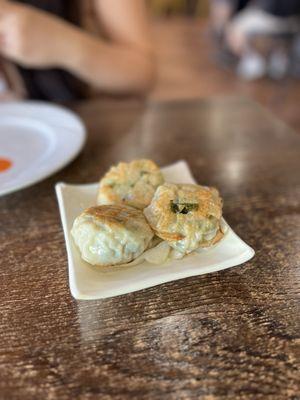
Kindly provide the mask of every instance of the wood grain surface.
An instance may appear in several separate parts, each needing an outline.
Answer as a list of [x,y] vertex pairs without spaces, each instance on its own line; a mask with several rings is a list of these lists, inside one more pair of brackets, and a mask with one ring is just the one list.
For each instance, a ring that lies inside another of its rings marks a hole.
[[[300,227],[300,138],[282,123],[255,104],[242,98],[221,98],[216,100],[164,103],[104,105],[97,101],[79,104],[74,107],[87,124],[89,135],[83,153],[70,165],[61,172],[39,184],[0,199],[0,287],[1,295],[0,314],[0,400],[101,399],[208,399],[300,399],[299,349],[300,313],[299,301]],[[184,279],[112,299],[78,302],[71,298],[68,287],[67,258],[53,185],[58,181],[80,183],[96,181],[112,163],[140,157],[151,157],[162,166],[180,159],[186,159],[199,183],[217,186],[225,199],[224,216],[237,233],[256,250],[256,256],[247,264],[213,274]]]

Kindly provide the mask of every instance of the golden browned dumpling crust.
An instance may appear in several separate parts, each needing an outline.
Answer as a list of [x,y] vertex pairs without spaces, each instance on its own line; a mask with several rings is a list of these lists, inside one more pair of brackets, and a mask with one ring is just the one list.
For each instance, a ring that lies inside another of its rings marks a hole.
[[222,201],[216,189],[192,184],[179,184],[165,183],[158,188],[155,193],[151,203],[143,212],[152,228],[159,237],[166,241],[176,250],[184,254],[190,253],[200,247],[208,247],[214,244],[222,238],[223,234],[220,227],[220,222],[222,215]]
[[153,161],[145,159],[137,160],[128,163],[122,162],[110,169],[100,181],[97,200],[97,204],[101,205],[106,204],[125,204],[139,209],[143,209],[150,204],[156,188],[164,182],[163,176],[158,166]]
[[124,205],[105,205],[101,206],[92,207],[86,210],[79,216],[75,219],[71,233],[75,242],[81,253],[82,258],[90,264],[95,265],[107,266],[127,263],[133,260],[143,253],[148,246],[153,236],[153,233],[143,214],[140,210]]

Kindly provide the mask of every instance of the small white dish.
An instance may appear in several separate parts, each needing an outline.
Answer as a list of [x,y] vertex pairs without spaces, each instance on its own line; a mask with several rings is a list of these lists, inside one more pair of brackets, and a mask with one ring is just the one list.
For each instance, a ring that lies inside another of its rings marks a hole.
[[[119,268],[103,272],[82,260],[79,252],[72,239],[70,232],[75,218],[86,208],[95,205],[98,184],[70,185],[63,183],[56,184],[56,190],[60,212],[66,243],[68,257],[69,279],[70,290],[73,297],[79,300],[100,299],[121,295],[175,280],[222,270],[241,264],[251,259],[255,255],[254,250],[244,242],[229,228],[225,236],[219,244],[202,252],[189,255],[180,260],[173,260],[161,265],[154,265],[144,261],[138,265]],[[196,183],[185,161],[180,161],[162,169],[166,181],[177,183]]]
[[0,163],[10,165],[7,169],[0,168],[0,196],[22,189],[36,183],[56,172],[72,161],[81,150],[85,142],[86,130],[80,119],[72,112],[64,108],[46,103],[26,101],[27,102],[9,102],[0,104]]

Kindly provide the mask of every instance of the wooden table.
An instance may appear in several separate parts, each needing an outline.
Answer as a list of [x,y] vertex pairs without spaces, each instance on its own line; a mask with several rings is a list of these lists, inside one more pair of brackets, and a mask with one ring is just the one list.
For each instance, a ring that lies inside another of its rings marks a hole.
[[[97,102],[88,102],[74,107],[87,124],[89,135],[85,150],[72,164],[56,175],[33,187],[0,199],[0,288],[1,292],[0,351],[0,400],[95,399],[256,399],[300,399],[299,348],[299,249],[300,210],[299,205],[300,138],[273,116],[255,104],[239,97],[213,100],[171,103],[103,105]],[[96,181],[112,163],[138,157],[151,157],[163,166],[181,158],[188,161],[195,176],[200,183],[218,186],[225,200],[225,217],[237,233],[256,250],[256,257],[245,265],[213,274],[185,279],[112,299],[78,302],[71,298],[68,287],[66,252],[53,185],[60,180],[79,183]]]

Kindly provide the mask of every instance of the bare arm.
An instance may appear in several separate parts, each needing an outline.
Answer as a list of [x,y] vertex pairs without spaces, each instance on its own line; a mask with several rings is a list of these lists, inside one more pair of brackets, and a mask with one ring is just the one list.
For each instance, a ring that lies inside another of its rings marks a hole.
[[140,92],[147,91],[152,85],[155,74],[155,59],[152,46],[144,1],[140,0],[94,0],[98,19],[108,40],[104,40],[78,30],[73,33],[74,37],[70,42],[70,57],[63,59],[63,65],[77,75],[99,88],[107,91],[120,93],[125,92]]
[[4,0],[0,0],[0,54],[8,59],[25,66],[33,68],[58,67],[66,69],[101,90],[112,93],[144,93],[152,86],[155,74],[155,59],[152,48],[145,4],[143,0],[94,0],[95,7],[99,23],[105,32],[106,39],[99,38],[55,16],[32,7]]

